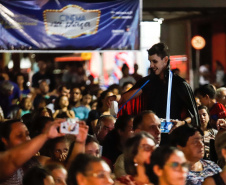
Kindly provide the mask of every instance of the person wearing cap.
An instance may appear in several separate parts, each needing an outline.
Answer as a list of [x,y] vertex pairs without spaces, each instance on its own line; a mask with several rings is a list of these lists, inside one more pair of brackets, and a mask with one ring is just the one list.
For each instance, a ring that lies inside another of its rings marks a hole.
[[219,159],[223,159],[224,164],[222,170],[222,172],[216,174],[210,177],[206,178],[203,184],[204,185],[225,185],[226,183],[226,163],[225,165],[226,157],[226,130],[216,137],[215,144],[216,151]]

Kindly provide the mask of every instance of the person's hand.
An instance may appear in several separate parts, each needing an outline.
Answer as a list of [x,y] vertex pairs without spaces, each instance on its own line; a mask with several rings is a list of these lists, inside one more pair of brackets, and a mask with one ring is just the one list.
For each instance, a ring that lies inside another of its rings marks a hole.
[[60,133],[58,132],[58,128],[59,128],[61,123],[65,121],[65,119],[56,119],[55,121],[48,123],[44,129],[43,133],[46,134],[47,138],[50,139],[63,136],[66,134]]
[[60,162],[64,162],[66,159],[68,155],[68,153],[62,153],[60,156],[59,160]]
[[218,130],[222,130],[220,129],[226,130],[226,121],[223,119],[218,119],[216,125]]
[[185,121],[176,120],[172,120],[170,121],[174,124],[173,125],[169,133],[170,134],[171,134],[173,130],[180,126],[184,125],[185,123]]
[[106,99],[107,106],[110,108],[112,101],[116,101],[116,97],[117,99],[116,95],[111,95],[113,96],[108,96]]
[[79,121],[79,132],[77,136],[76,137],[76,142],[81,143],[85,143],[87,136],[88,132],[88,128],[89,128],[84,121]]

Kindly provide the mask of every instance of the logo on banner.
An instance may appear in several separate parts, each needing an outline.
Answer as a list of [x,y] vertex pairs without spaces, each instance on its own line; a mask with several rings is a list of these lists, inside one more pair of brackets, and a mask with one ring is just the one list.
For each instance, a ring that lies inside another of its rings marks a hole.
[[60,10],[46,10],[43,12],[45,27],[47,34],[52,35],[59,35],[63,36],[67,38],[74,38],[79,37],[82,35],[91,35],[97,33],[99,25],[100,18],[101,12],[100,10],[85,10],[81,7],[76,5],[69,5],[67,6],[66,6]]

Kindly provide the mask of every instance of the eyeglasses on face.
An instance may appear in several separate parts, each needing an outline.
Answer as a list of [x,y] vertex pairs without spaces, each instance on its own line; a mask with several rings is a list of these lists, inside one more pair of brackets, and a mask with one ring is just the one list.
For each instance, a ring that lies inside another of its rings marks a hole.
[[148,144],[143,144],[139,146],[141,147],[139,148],[142,148],[144,151],[148,152],[150,152],[154,151],[155,148],[156,147]]
[[190,169],[190,165],[186,162],[182,163],[176,162],[170,162],[172,163],[168,163],[164,164],[169,166],[174,170],[179,171],[182,167],[182,169],[189,170]]

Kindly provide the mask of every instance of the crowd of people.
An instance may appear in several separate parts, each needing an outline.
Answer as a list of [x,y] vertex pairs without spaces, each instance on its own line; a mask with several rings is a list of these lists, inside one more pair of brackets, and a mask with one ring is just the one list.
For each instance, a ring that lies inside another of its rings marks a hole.
[[[53,74],[48,71],[48,66],[44,60],[38,60],[39,71],[32,76],[31,87],[27,87],[24,73],[15,74],[14,78],[5,71],[0,71],[0,185],[55,185],[113,185],[203,185],[226,185],[226,87],[219,83],[217,87],[213,84],[207,83],[193,91],[187,82],[178,75],[171,72],[168,48],[164,43],[157,43],[148,50],[150,65],[150,73],[147,77],[143,77],[137,73],[138,65],[134,65],[135,71],[133,75],[129,74],[128,66],[124,64],[122,68],[123,77],[118,84],[114,84],[103,90],[97,84],[75,83],[64,81],[57,87]],[[72,121],[79,125],[77,133],[62,133],[62,123],[68,123]],[[117,117],[112,112],[112,105],[114,101],[118,102],[119,111]],[[169,132],[165,132],[165,124],[170,125]]]

